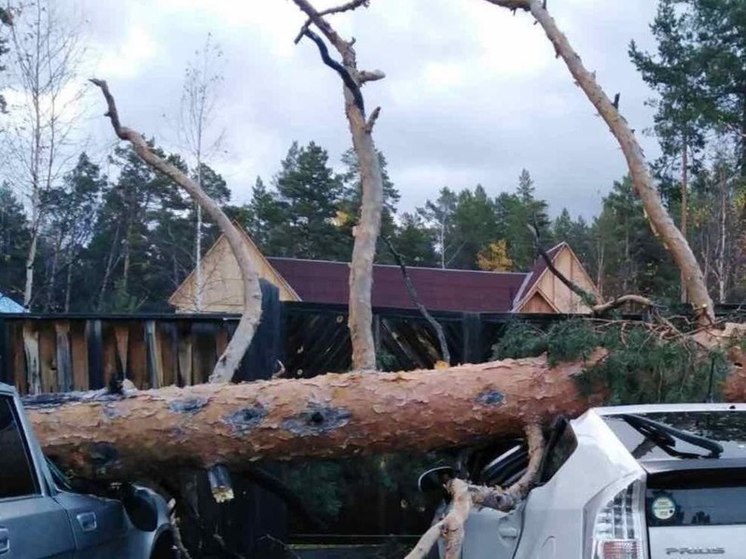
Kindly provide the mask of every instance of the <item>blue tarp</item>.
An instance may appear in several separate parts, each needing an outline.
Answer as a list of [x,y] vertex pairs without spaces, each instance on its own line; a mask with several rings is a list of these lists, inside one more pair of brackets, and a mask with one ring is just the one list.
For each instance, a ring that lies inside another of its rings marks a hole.
[[0,313],[22,313],[27,312],[21,305],[17,303],[12,299],[6,296],[0,292]]

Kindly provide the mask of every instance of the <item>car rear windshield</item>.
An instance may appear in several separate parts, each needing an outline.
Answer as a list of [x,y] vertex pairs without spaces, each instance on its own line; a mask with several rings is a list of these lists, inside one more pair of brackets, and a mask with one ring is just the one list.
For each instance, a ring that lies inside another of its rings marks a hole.
[[646,492],[646,508],[648,523],[650,527],[663,526],[740,525],[746,524],[746,486],[734,487],[678,488],[668,489],[661,489],[649,488]]
[[[635,414],[636,417],[652,420],[661,424],[717,442],[722,448],[722,452],[717,454],[717,458],[746,458],[746,411],[708,411],[706,412],[675,412]],[[635,458],[641,461],[666,460],[695,457],[710,458],[715,457],[711,451],[696,444],[682,440],[676,436],[652,437],[637,429],[621,415],[604,416],[606,423]],[[664,444],[661,439],[668,438],[673,444]]]

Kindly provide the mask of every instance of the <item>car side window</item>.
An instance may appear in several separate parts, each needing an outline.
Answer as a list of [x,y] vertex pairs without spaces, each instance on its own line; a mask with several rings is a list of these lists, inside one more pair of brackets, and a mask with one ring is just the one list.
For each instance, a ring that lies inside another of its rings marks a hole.
[[0,499],[11,498],[38,494],[39,490],[33,470],[28,450],[19,425],[12,399],[3,395],[0,399]]
[[552,438],[546,450],[546,454],[542,466],[539,483],[545,483],[551,479],[565,462],[577,448],[577,440],[572,428],[567,420],[563,420],[557,427],[557,431]]

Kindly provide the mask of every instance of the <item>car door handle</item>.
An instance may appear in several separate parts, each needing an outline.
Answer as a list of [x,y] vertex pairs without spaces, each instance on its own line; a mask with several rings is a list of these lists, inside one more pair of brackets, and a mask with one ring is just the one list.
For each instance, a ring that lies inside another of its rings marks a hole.
[[84,512],[82,513],[78,513],[76,517],[79,524],[83,532],[89,532],[93,531],[97,529],[97,523],[96,516],[94,512]]
[[0,554],[4,554],[10,551],[10,545],[9,534],[8,530],[4,528],[0,528]]
[[517,528],[513,526],[505,525],[500,525],[498,528],[498,532],[501,537],[508,538],[518,538],[519,532]]

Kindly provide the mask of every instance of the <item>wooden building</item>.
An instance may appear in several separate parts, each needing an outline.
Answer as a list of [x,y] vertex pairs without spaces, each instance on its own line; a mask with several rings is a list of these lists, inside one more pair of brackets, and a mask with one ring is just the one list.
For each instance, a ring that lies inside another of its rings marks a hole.
[[[486,313],[585,313],[590,309],[549,271],[542,259],[538,259],[529,272],[498,272],[412,267],[408,271],[423,303],[429,310]],[[281,301],[297,301],[326,304],[347,304],[349,293],[349,264],[342,262],[266,257],[244,231],[244,237],[260,277],[278,287]],[[179,312],[240,313],[242,308],[242,287],[238,265],[225,238],[221,236],[202,259],[201,269],[202,287],[200,305],[197,300],[197,271],[193,270],[168,301]],[[374,265],[373,307],[408,309],[415,308],[407,291],[399,267],[390,265]],[[555,266],[569,278],[588,291],[595,293],[596,288],[580,261],[567,243],[562,242],[548,251]]]

